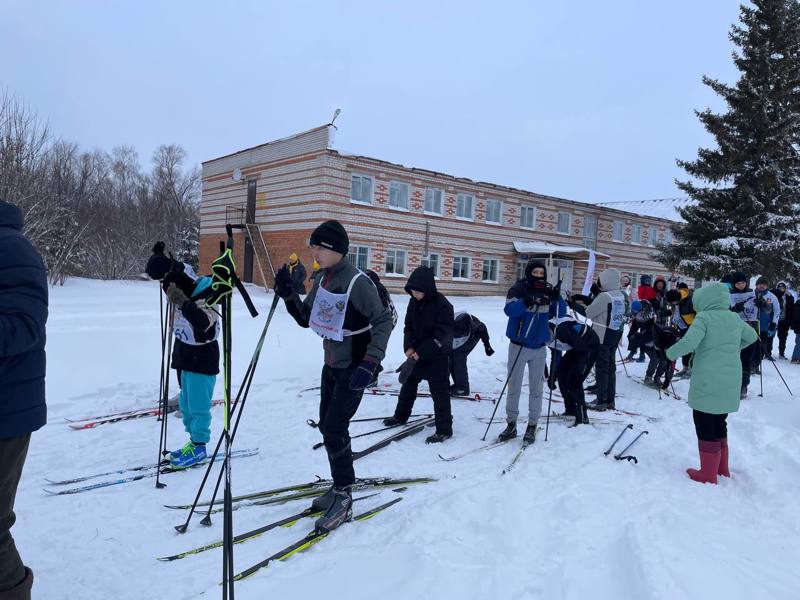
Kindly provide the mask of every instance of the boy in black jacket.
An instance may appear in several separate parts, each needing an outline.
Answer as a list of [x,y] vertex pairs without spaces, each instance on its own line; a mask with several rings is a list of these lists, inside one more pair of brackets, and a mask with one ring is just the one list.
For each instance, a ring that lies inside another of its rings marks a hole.
[[450,363],[450,374],[453,380],[453,384],[450,388],[451,394],[457,396],[468,396],[470,392],[467,358],[479,341],[483,343],[485,354],[490,357],[494,352],[491,346],[487,326],[476,317],[466,312],[460,312],[455,315],[454,322],[453,347]]
[[427,267],[418,267],[410,276],[405,289],[412,297],[407,308],[404,331],[404,348],[407,360],[400,370],[401,388],[394,416],[383,420],[388,426],[407,422],[416,399],[418,386],[423,379],[427,380],[434,405],[436,432],[426,439],[426,443],[439,443],[452,437],[452,420],[449,385],[449,356],[452,351],[454,313],[452,305],[436,288],[433,271]]
[[583,383],[594,366],[600,344],[599,338],[583,317],[574,315],[549,320],[554,339],[553,346],[557,351],[566,351],[565,355],[556,361],[557,365],[548,379],[548,388],[555,389],[557,383],[565,404],[565,415],[575,416],[574,426],[589,423],[586,407]]
[[181,389],[179,402],[185,429],[190,438],[183,447],[170,453],[171,466],[185,469],[206,459],[206,445],[210,438],[212,396],[219,370],[220,351],[217,340],[220,330],[218,315],[213,309],[206,307],[203,299],[211,290],[211,277],[204,277],[194,280],[184,272],[172,271],[162,279],[162,287],[170,302],[175,306],[173,329],[175,338],[171,367],[177,371]]

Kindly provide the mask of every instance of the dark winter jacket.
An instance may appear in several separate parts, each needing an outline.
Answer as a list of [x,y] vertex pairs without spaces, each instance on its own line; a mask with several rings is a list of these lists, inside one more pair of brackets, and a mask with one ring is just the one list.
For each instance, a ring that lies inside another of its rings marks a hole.
[[[791,323],[791,327],[794,333],[800,334],[800,296],[794,302],[793,308],[791,310],[792,318]],[[790,299],[791,301],[791,296],[787,296],[787,304]]]
[[[219,373],[220,352],[218,338],[220,327],[217,313],[212,309],[204,307],[204,300],[190,300],[175,308],[173,327],[174,339],[171,367],[179,371],[186,371],[214,376]],[[201,277],[196,282],[182,272],[172,272],[166,276],[162,285],[166,291],[171,283],[175,283],[189,298],[199,295],[211,285],[211,277]]]
[[21,211],[13,205],[0,200],[0,391],[0,438],[18,437],[37,430],[46,423],[45,383],[46,363],[45,357],[46,323],[48,315],[48,292],[46,272],[41,258],[30,242],[22,235],[23,221]]
[[404,328],[404,351],[413,348],[421,361],[433,360],[449,355],[452,350],[454,323],[454,312],[451,304],[436,288],[433,271],[427,267],[418,267],[411,274],[405,287],[410,296],[412,290],[423,292],[425,296],[423,300],[417,300],[412,296],[406,312]]
[[[508,291],[504,311],[509,318],[506,331],[506,335],[512,343],[535,349],[544,347],[550,339],[550,335],[548,322],[551,317],[562,317],[566,312],[566,304],[563,299],[556,295],[554,290],[550,284],[546,282],[546,273],[540,289],[536,289],[536,285],[532,278],[532,263],[526,267],[525,277],[512,286]],[[536,303],[536,299],[541,299],[541,303]],[[525,302],[532,303],[529,308]]]
[[307,272],[305,266],[298,260],[293,266],[290,262],[288,265],[289,270],[293,284],[293,289],[299,293],[304,295],[306,292],[305,282],[307,278]]
[[780,322],[784,322],[791,325],[793,319],[794,299],[792,295],[787,291],[783,291],[777,288],[771,291],[778,300],[780,308]]
[[486,346],[490,346],[490,340],[488,330],[485,324],[476,317],[466,312],[460,312],[455,316],[454,325],[454,333],[453,350],[456,351],[462,348],[468,348],[471,350],[476,344],[479,339]]
[[287,310],[301,327],[309,327],[309,321],[319,287],[335,294],[345,294],[353,278],[358,276],[353,286],[346,309],[344,327],[352,332],[371,326],[369,330],[337,341],[330,339],[323,339],[323,347],[326,365],[333,368],[346,368],[358,364],[365,359],[379,364],[385,356],[385,351],[393,326],[390,311],[382,304],[375,286],[368,276],[359,275],[360,271],[345,258],[332,267],[319,270],[314,277],[312,287],[305,299],[301,299],[298,294],[294,293],[285,299]]

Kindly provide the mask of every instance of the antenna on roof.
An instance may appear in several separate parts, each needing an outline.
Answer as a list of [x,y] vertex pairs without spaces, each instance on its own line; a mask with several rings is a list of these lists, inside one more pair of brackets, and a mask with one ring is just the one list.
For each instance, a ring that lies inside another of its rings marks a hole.
[[337,119],[341,112],[341,108],[337,108],[334,113],[329,125],[333,125],[336,119]]

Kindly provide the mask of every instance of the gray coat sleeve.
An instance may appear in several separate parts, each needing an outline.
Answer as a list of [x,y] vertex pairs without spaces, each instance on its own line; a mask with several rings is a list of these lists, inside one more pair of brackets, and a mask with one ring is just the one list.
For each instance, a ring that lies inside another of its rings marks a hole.
[[595,299],[586,309],[586,317],[594,322],[593,329],[598,336],[601,343],[604,341],[605,334],[608,323],[609,306],[612,300],[609,294],[604,292],[598,295]]
[[391,313],[389,309],[383,306],[375,287],[367,277],[359,276],[353,286],[350,297],[350,302],[356,310],[367,318],[372,326],[371,331],[371,340],[367,348],[365,357],[377,363],[381,362],[385,356],[385,352],[393,327]]

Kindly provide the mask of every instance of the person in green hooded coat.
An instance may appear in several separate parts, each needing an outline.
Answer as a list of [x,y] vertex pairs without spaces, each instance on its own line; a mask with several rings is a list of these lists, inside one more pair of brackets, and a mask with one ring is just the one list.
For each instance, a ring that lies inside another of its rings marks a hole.
[[730,476],[728,461],[727,426],[726,421],[728,413],[735,412],[739,409],[742,368],[739,352],[757,340],[757,332],[730,310],[730,292],[723,283],[715,283],[694,292],[693,301],[697,316],[682,339],[666,351],[669,360],[695,352],[689,392],[689,405],[693,410],[693,418],[697,435],[701,469],[687,469],[688,477],[698,482],[717,484],[717,475]]

